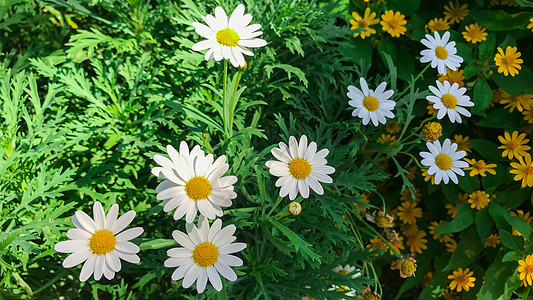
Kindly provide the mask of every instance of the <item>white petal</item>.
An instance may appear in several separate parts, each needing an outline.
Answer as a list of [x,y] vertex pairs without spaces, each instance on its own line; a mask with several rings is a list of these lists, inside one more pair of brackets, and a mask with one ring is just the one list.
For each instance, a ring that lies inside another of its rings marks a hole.
[[127,212],[119,218],[117,220],[111,227],[110,229],[114,234],[118,234],[120,232],[130,224],[135,217],[136,213],[136,212],[132,210]]
[[94,220],[98,228],[99,229],[103,229],[105,225],[104,223],[105,217],[105,213],[101,204],[99,201],[96,201],[93,206],[93,214]]
[[214,266],[220,275],[231,281],[235,281],[237,278],[237,276],[233,270],[227,265],[219,261],[214,265]]
[[210,282],[215,289],[215,290],[220,291],[222,290],[222,283],[219,275],[215,268],[212,266],[210,266],[206,268],[207,270],[207,274]]
[[93,273],[94,272],[95,264],[97,256],[91,254],[87,260],[85,262],[80,273],[79,279],[81,282],[85,282]]
[[64,260],[62,264],[64,268],[70,268],[82,263],[88,259],[92,254],[88,247],[85,247],[78,250],[70,255]]
[[54,247],[54,248],[57,252],[66,253],[72,253],[85,248],[88,248],[89,241],[87,240],[66,240],[68,241],[64,241],[57,243]]
[[87,231],[91,233],[93,233],[97,230],[97,226],[93,219],[88,216],[85,212],[81,211],[76,211],[75,214],[77,222]]
[[134,243],[128,242],[117,242],[115,246],[116,250],[126,253],[131,254],[135,254],[139,252],[140,250],[140,248],[136,245]]

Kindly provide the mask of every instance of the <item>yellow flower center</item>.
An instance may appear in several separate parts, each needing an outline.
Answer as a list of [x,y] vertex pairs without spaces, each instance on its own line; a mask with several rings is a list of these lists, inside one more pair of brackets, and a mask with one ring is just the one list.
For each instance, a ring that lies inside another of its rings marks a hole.
[[524,270],[526,274],[533,274],[533,265],[528,265],[524,268],[526,269]]
[[219,249],[212,243],[204,242],[197,245],[193,252],[192,257],[195,263],[199,266],[203,268],[214,265],[217,261],[219,254]]
[[512,150],[516,149],[518,146],[518,142],[517,142],[513,140],[509,142],[508,141],[507,147]]
[[457,105],[457,98],[454,96],[450,94],[444,94],[441,99],[444,106],[449,109],[454,109]]
[[296,158],[292,160],[291,160],[288,167],[289,167],[289,171],[292,176],[296,179],[301,180],[307,178],[311,172],[312,168],[308,161],[305,159],[300,158]]
[[482,169],[486,166],[485,165],[484,161],[480,161],[482,160],[479,161],[474,164],[474,168],[481,170]]
[[525,167],[525,170],[524,170],[526,174],[532,175],[533,173],[533,166],[529,166]]
[[395,28],[399,26],[399,20],[395,18],[394,18],[389,21],[389,25],[391,28]]
[[375,223],[378,227],[383,228],[389,225],[389,220],[384,216],[376,216],[374,220],[375,220]]
[[368,111],[372,112],[378,109],[379,105],[379,101],[375,97],[371,96],[366,96],[363,100],[363,105]]
[[188,180],[185,185],[185,192],[191,199],[195,201],[207,199],[207,198],[211,193],[212,189],[212,185],[210,184],[209,180],[202,176],[197,176]]
[[513,56],[505,56],[504,61],[506,65],[511,65],[514,63],[514,59],[515,60]]
[[446,49],[445,48],[441,46],[437,46],[435,49],[435,53],[436,57],[442,60],[444,60],[448,57],[448,53]]
[[411,260],[406,260],[402,263],[401,267],[401,271],[406,275],[411,275],[415,272],[416,268],[414,264]]
[[359,27],[362,27],[360,28],[365,29],[367,26],[368,28],[368,23],[365,19],[361,19],[358,23]]
[[236,32],[229,28],[224,28],[226,29],[219,30],[216,34],[216,39],[219,44],[230,47],[233,47],[237,45],[240,39],[238,34]]
[[349,273],[348,271],[344,270],[340,270],[338,273],[342,275],[345,275]]
[[99,255],[103,255],[110,252],[115,249],[116,241],[115,235],[110,231],[106,229],[101,230],[97,230],[92,236],[89,240],[89,247],[91,251],[95,254]]
[[446,154],[441,153],[435,158],[435,162],[438,168],[445,171],[450,169],[452,166],[452,161],[450,157]]

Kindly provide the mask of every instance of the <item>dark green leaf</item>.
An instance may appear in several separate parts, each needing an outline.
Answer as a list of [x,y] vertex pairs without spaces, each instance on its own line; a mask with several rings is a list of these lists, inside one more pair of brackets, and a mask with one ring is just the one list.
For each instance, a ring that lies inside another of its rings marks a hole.
[[473,114],[484,115],[486,107],[490,104],[492,97],[492,91],[487,83],[485,79],[481,78],[476,83],[474,86],[474,90],[473,101],[475,105],[471,110]]
[[478,257],[480,253],[484,248],[475,229],[471,228],[465,232],[452,255],[448,264],[442,271],[447,271],[454,270],[460,267],[464,268],[472,263]]
[[459,232],[469,227],[474,221],[474,211],[471,209],[469,204],[460,204],[458,207],[458,211],[455,219],[451,222],[444,222],[440,225],[435,228],[435,233],[441,234],[445,234],[450,233]]
[[520,250],[522,249],[524,245],[524,241],[522,237],[512,235],[512,234],[505,230],[499,230],[499,236],[501,241],[504,246],[512,250]]

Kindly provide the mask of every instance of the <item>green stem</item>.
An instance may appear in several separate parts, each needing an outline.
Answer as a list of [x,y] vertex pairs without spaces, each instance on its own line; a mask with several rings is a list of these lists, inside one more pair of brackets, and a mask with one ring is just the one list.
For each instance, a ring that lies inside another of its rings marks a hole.
[[416,130],[412,131],[408,136],[403,139],[403,141],[407,140],[422,128],[425,123],[434,119],[438,116],[436,114],[434,115],[429,117],[422,121],[421,123]]
[[413,81],[411,81],[409,85],[397,96],[397,99],[400,99],[401,96],[410,89],[413,84],[414,86],[414,84],[423,74],[430,66],[430,64],[427,64],[425,68],[415,77]]
[[417,165],[419,168],[423,168],[419,163],[417,158],[415,157],[411,154],[407,152],[398,152],[398,154],[404,154],[410,156]]
[[269,212],[268,213],[265,218],[269,218],[269,217],[277,206],[278,206],[283,198],[282,197],[278,197],[277,201],[276,202]]
[[237,80],[235,84],[235,87],[233,92],[230,110],[230,123],[229,134],[230,138],[232,135],[232,131],[234,119],[235,101],[236,94],[238,89],[238,85],[240,81],[242,74],[243,69],[241,68],[239,68]]
[[226,121],[226,99],[227,79],[227,68],[228,70],[227,64],[227,60],[224,60],[224,70],[223,89],[223,105],[222,114],[224,130],[226,135],[228,134],[226,126],[227,122]]

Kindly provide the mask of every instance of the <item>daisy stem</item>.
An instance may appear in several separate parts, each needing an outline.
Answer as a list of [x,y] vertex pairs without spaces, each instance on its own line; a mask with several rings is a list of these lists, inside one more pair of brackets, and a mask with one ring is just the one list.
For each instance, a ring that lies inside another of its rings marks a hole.
[[282,197],[278,197],[278,198],[274,205],[271,209],[266,216],[266,218],[270,218],[269,217],[277,206],[278,206],[283,198]]
[[430,66],[430,64],[427,64],[426,66],[409,84],[397,97],[397,99],[400,99],[401,96],[410,89],[413,84],[414,86],[414,84],[423,74]]
[[231,138],[232,134],[232,130],[234,119],[235,101],[236,93],[237,95],[238,85],[239,84],[242,74],[242,70],[243,69],[239,68],[238,74],[233,93],[232,98],[230,110],[230,118],[229,122],[230,122],[229,131],[229,135]]
[[226,99],[227,79],[227,60],[224,60],[224,70],[223,89],[223,107],[222,112],[223,116],[222,116],[225,134],[227,136],[228,134],[226,126],[227,122],[226,121]]
[[398,152],[398,154],[404,154],[410,156],[417,165],[419,168],[423,168],[418,161],[418,159],[411,154],[406,152]]
[[272,218],[280,218],[290,215],[290,213],[288,212],[284,212],[286,213],[279,213],[273,216]]
[[436,114],[432,116],[427,118],[421,122],[417,129],[411,132],[408,136],[403,139],[403,141],[407,140],[421,129],[425,124],[425,123],[434,119],[438,116]]

